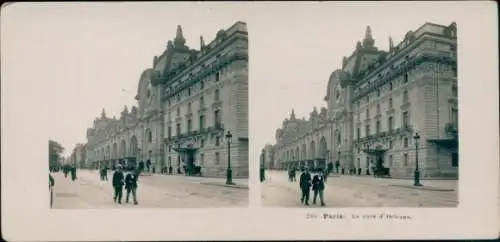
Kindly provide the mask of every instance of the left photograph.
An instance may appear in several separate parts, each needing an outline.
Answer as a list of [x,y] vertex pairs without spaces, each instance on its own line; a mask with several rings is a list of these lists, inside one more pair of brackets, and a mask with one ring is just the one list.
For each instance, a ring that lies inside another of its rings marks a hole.
[[[246,23],[240,21],[230,22],[225,26],[213,27],[210,39],[202,35],[201,30],[189,28],[189,38],[185,27],[180,20],[174,24],[167,24],[158,36],[165,36],[163,49],[157,49],[157,55],[151,53],[149,66],[134,66],[136,73],[135,87],[123,80],[125,74],[115,74],[120,72],[133,73],[122,70],[139,62],[132,60],[140,50],[140,46],[132,46],[129,53],[119,53],[112,43],[87,43],[84,50],[72,50],[85,58],[85,62],[103,63],[103,61],[120,64],[80,66],[83,76],[86,69],[95,74],[102,74],[102,79],[85,81],[91,84],[79,83],[76,88],[89,89],[101,86],[110,93],[99,90],[85,94],[87,98],[71,98],[74,116],[88,120],[88,125],[84,126],[68,123],[58,123],[63,129],[78,130],[79,137],[67,137],[71,134],[58,130],[56,135],[49,140],[49,179],[50,203],[51,209],[141,208],[181,208],[248,207],[248,144],[248,33]],[[136,36],[126,41],[127,36],[116,36],[116,33],[97,37],[88,23],[80,22],[88,28],[79,36],[65,36],[66,42],[87,35],[107,41],[119,38],[132,45],[142,45],[141,40],[152,36]],[[80,141],[68,145],[69,140],[77,140],[81,136]],[[146,34],[148,26],[144,31],[135,34]],[[67,116],[73,114],[63,111]],[[122,105],[117,100],[124,100]],[[88,115],[93,110],[95,115]],[[66,121],[73,119],[61,118]]]

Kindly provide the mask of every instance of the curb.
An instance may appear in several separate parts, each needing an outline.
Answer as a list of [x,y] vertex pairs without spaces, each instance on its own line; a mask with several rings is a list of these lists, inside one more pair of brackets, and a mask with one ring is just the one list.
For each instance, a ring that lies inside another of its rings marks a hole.
[[405,185],[389,184],[389,186],[399,187],[403,187],[405,188],[421,190],[436,191],[448,192],[455,191],[455,189],[449,188],[443,188],[429,187],[423,186],[417,187],[409,185]]
[[219,186],[232,188],[243,189],[249,189],[249,187],[244,185],[230,185],[218,183],[205,182],[201,182],[198,184],[206,185]]

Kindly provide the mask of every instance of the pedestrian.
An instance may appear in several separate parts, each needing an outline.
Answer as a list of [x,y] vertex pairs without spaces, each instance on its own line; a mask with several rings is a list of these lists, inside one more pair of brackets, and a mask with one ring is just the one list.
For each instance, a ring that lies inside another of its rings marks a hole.
[[294,168],[296,167],[292,168],[292,176],[291,179],[292,177],[292,182],[296,182],[296,168]]
[[301,196],[301,203],[307,205],[309,205],[309,199],[311,183],[311,175],[308,170],[308,168],[305,168],[303,173],[301,175],[299,181],[299,183],[302,195]]
[[112,183],[114,190],[114,203],[118,203],[121,204],[122,194],[123,193],[124,177],[121,167],[121,166],[118,165],[113,175],[112,182]]
[[173,168],[171,167],[173,166],[169,166],[168,170],[169,168],[169,174],[172,175]]
[[55,181],[51,174],[49,172],[49,184],[50,200],[50,206],[52,209],[53,201],[53,188],[55,184]]
[[137,185],[138,177],[135,171],[133,170],[127,174],[125,180],[125,188],[127,192],[126,197],[126,203],[130,202],[129,201],[130,194],[132,194],[134,205],[136,205],[138,204],[137,199]]
[[323,174],[323,170],[320,169],[317,174],[315,174],[312,180],[312,188],[314,193],[313,198],[313,204],[316,204],[316,200],[318,195],[319,194],[321,205],[321,206],[325,206],[324,199],[324,191],[325,187]]
[[71,170],[71,177],[72,181],[75,181],[77,179],[76,174],[76,167],[72,167]]
[[103,177],[104,181],[108,181],[108,175],[107,177],[108,173],[108,167],[106,166],[104,166],[103,173]]

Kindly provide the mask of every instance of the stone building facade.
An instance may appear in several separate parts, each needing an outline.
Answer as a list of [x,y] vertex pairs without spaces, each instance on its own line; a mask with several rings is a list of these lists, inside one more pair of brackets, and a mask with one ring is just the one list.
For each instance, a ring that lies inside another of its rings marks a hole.
[[[154,57],[152,67],[144,71],[140,77],[136,99],[139,107],[132,107],[130,111],[125,107],[119,119],[106,117],[104,109],[100,118],[95,120],[94,126],[87,131],[88,149],[94,162],[116,163],[118,160],[125,159],[133,163],[150,161],[156,171],[172,166],[174,173],[183,173],[187,167],[200,166],[204,176],[224,177],[228,166],[229,156],[234,177],[248,177],[248,35],[246,24],[242,22],[237,22],[226,30],[219,30],[214,40],[206,45],[200,36],[200,49],[196,50],[188,47],[180,25],[173,41],[168,41],[166,50],[159,56]],[[226,138],[229,131],[232,139]]]
[[351,56],[343,58],[342,68],[334,71],[329,78],[325,100],[327,105],[319,113],[315,107],[308,120],[296,118],[293,111],[276,133],[276,158],[281,166],[300,165],[323,166],[327,163],[338,164],[347,171],[361,169],[363,174],[370,174],[374,167],[389,168],[392,177],[408,178],[413,176],[416,164],[416,145],[414,137],[417,132],[420,136],[418,150],[419,170],[424,178],[458,178],[458,109],[457,64],[456,54],[457,44],[457,28],[455,23],[445,26],[431,23],[427,23],[416,30],[407,32],[403,41],[396,46],[389,37],[389,51],[378,50],[372,37],[370,26],[366,30],[365,37],[362,42],[358,41],[356,47]]

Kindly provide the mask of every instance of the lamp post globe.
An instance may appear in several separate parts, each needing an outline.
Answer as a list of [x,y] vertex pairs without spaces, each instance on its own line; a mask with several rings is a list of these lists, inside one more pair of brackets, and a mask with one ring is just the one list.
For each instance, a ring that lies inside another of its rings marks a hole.
[[226,184],[230,185],[234,184],[232,181],[232,177],[231,160],[230,151],[230,147],[232,136],[231,132],[228,130],[225,136],[227,141],[228,153],[228,163],[226,177]]
[[422,184],[420,182],[420,173],[419,168],[418,151],[419,147],[420,135],[417,133],[414,134],[413,138],[415,142],[415,150],[416,152],[415,157],[415,162],[414,181],[414,186],[422,186]]

